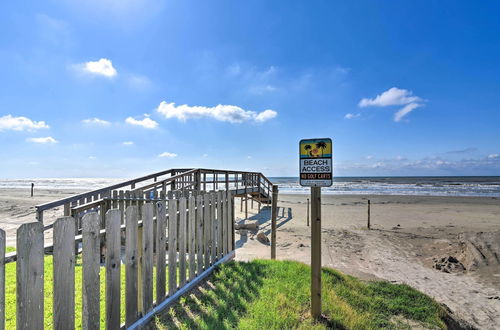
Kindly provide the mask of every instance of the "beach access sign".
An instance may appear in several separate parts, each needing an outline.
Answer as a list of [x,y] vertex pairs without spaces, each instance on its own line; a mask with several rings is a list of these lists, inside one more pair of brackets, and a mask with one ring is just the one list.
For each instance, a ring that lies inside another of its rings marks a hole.
[[304,139],[299,142],[300,165],[300,186],[317,187],[328,187],[332,185],[333,167],[332,154],[333,147],[331,138],[319,138],[315,139]]

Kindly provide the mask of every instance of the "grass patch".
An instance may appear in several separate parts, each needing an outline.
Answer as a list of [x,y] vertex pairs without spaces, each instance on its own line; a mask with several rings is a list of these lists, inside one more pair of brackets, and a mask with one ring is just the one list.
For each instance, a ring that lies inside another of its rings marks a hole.
[[310,267],[299,262],[285,261],[255,260],[251,262],[233,262],[220,266],[207,282],[183,298],[167,311],[156,317],[149,327],[153,329],[193,329],[223,329],[230,328],[253,329],[323,329],[327,328],[350,329],[409,328],[415,324],[427,328],[446,328],[442,318],[446,312],[432,299],[406,285],[392,284],[385,282],[364,282],[331,269],[324,268],[322,274],[322,298],[324,321],[314,322],[310,316]]

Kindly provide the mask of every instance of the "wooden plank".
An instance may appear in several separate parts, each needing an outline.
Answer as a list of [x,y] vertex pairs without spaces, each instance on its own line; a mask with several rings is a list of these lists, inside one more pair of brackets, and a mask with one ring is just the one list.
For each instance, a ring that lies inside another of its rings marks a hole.
[[222,225],[223,220],[222,195],[223,191],[218,191],[216,195],[217,197],[217,219],[216,223],[217,235],[216,234],[217,240],[217,259],[221,259],[224,254],[223,249],[223,223]]
[[153,306],[153,244],[154,240],[153,223],[153,203],[147,203],[143,205],[142,211],[143,231],[143,240],[142,244],[143,254],[143,267],[142,271],[143,275],[143,313],[147,313]]
[[[142,315],[143,309],[143,303],[142,305],[143,297],[143,270],[142,272],[143,264],[143,251],[142,247],[143,237],[143,228],[142,226],[138,228],[137,234],[138,264],[138,282],[137,284],[138,292],[137,296],[138,300],[138,313]],[[142,198],[142,192],[140,191],[133,192],[136,204],[138,208],[138,215],[142,215],[142,201],[138,200]]]
[[211,217],[210,215],[211,221],[211,265],[214,264],[217,256],[217,246],[216,248],[217,241],[217,235],[216,208],[216,200],[217,196],[215,192],[210,193],[211,206],[210,210],[211,214]]
[[64,217],[56,220],[54,224],[53,235],[54,248],[53,255],[53,325],[54,329],[75,329],[75,263],[74,236],[76,224],[74,218],[70,217]]
[[317,320],[321,315],[322,304],[321,301],[321,187],[311,187],[311,316]]
[[203,219],[204,225],[204,245],[205,249],[204,254],[204,269],[207,269],[210,265],[210,258],[211,254],[210,253],[211,231],[211,221],[210,216],[211,218],[210,203],[210,195],[211,194],[207,193],[204,196],[204,221]]
[[125,221],[125,213],[126,209],[125,204],[124,198],[125,200],[125,193],[122,189],[121,191],[120,189],[118,197],[119,199],[118,204],[119,202],[118,207],[122,212],[122,218],[121,223],[123,224]]
[[196,249],[197,255],[196,260],[197,258],[197,275],[200,275],[203,271],[203,256],[204,248],[203,241],[204,243],[203,236],[203,196],[199,194],[196,198],[196,225],[195,223],[196,229]]
[[230,251],[234,250],[234,226],[233,228],[234,222],[234,198],[231,192],[227,192],[227,210],[228,214],[227,223],[227,245],[228,251]]
[[100,231],[99,215],[95,212],[86,214],[83,218],[82,241],[82,246],[83,288],[83,300],[82,323],[84,329],[100,329],[100,310],[99,306],[100,302],[100,237],[99,233]]
[[16,302],[17,306],[16,313],[16,323],[17,329],[42,329],[44,324],[44,265],[43,242],[43,226],[41,222],[22,224],[17,231],[17,256],[16,279],[17,283],[16,288]]
[[179,199],[179,223],[178,234],[179,256],[179,286],[182,287],[186,282],[186,230],[187,220],[186,215],[187,202],[185,197]]
[[6,235],[4,230],[0,229],[0,330],[4,330],[5,326],[5,263],[6,241]]
[[125,233],[126,237],[125,244],[125,256],[126,278],[126,321],[125,323],[127,327],[134,323],[138,318],[138,248],[137,243],[138,233],[138,208],[135,206],[128,206],[125,213]]
[[227,227],[228,220],[227,199],[228,191],[223,191],[222,194],[222,219],[221,217],[222,225],[222,241],[221,239],[222,245],[222,252],[224,256],[228,251],[228,243],[227,239],[228,231],[228,225]]
[[168,212],[169,216],[168,221],[168,273],[169,271],[168,281],[169,295],[173,295],[177,288],[177,200],[171,198],[168,202]]
[[189,281],[191,281],[195,276],[196,269],[195,258],[196,221],[196,199],[194,196],[190,196],[188,202],[188,224],[187,228],[188,234],[188,242],[189,264]]
[[278,187],[277,185],[273,185],[272,192],[272,197],[271,218],[271,259],[276,259],[276,228],[277,230],[276,224],[278,209],[277,210],[278,191]]
[[106,266],[106,329],[120,329],[120,269],[121,265],[120,250],[120,230],[121,212],[117,209],[113,209],[106,212],[106,256],[105,260]]
[[[165,201],[161,201],[156,203],[157,211],[157,221],[156,244],[157,253],[156,256],[156,304],[157,304],[164,300],[166,296],[166,236],[165,238],[166,230],[166,205]],[[162,192],[162,198],[164,195]]]

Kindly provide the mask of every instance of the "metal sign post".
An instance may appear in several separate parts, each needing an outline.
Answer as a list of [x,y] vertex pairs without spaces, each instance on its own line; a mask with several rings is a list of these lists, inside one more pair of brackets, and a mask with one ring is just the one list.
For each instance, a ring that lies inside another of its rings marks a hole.
[[313,318],[319,319],[321,315],[321,187],[327,187],[332,185],[333,169],[333,158],[332,160],[333,149],[332,140],[328,138],[312,139],[301,140],[299,144],[300,170],[300,182],[301,186],[307,186],[311,187],[311,313]]

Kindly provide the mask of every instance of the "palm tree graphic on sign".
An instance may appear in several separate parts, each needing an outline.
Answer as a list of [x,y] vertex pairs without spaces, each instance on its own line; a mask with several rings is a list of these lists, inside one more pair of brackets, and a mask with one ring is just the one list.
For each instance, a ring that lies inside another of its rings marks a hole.
[[[312,148],[312,146],[308,144],[304,146],[304,148],[306,151],[309,150],[313,149]],[[309,151],[309,155],[312,156],[311,152]]]
[[322,142],[317,142],[315,146],[317,147],[315,148],[321,149],[322,154],[322,158],[324,155],[324,151],[327,147],[327,144],[325,142],[321,141]]

